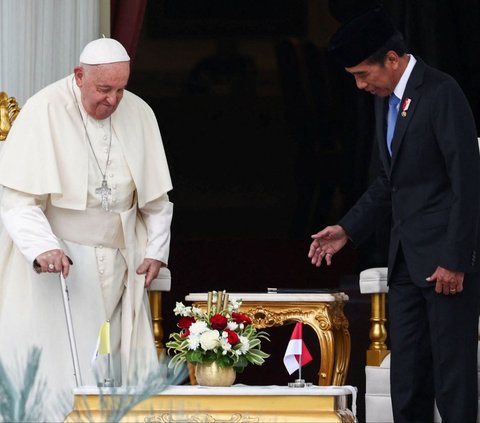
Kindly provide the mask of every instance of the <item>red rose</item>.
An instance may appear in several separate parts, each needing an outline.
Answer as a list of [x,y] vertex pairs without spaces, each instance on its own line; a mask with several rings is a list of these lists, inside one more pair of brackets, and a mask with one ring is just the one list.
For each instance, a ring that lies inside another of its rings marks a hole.
[[244,323],[242,324],[247,325],[248,325],[252,323],[252,321],[250,317],[242,313],[234,312],[232,312],[232,319],[238,324]]
[[178,327],[183,329],[187,329],[196,321],[194,317],[181,317],[177,325]]
[[210,322],[213,329],[220,330],[222,330],[227,326],[228,320],[226,317],[219,314],[216,314],[210,318]]
[[238,336],[237,333],[229,329],[224,330],[228,333],[228,340],[229,344],[234,345],[238,343],[240,341]]
[[182,331],[181,336],[183,338],[185,338],[189,336],[190,335],[190,331],[188,329],[184,331]]

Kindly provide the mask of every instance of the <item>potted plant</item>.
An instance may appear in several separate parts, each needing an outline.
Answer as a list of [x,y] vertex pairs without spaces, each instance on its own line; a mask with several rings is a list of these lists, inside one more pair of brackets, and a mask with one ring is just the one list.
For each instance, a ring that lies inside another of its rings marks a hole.
[[241,300],[229,300],[228,293],[212,291],[208,293],[207,311],[191,306],[186,306],[181,302],[177,302],[173,313],[180,317],[177,325],[181,331],[172,333],[169,337],[170,341],[165,344],[169,352],[175,353],[169,364],[175,368],[181,364],[186,362],[194,364],[197,382],[201,385],[228,386],[233,383],[237,372],[242,372],[248,364],[262,365],[269,355],[261,350],[261,339],[269,340],[268,334],[263,331],[257,331],[249,316],[238,311],[241,305]]

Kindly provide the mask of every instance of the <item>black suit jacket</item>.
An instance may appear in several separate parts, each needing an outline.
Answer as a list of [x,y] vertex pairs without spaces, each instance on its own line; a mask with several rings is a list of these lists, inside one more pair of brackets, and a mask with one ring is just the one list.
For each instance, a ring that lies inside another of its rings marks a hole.
[[[388,267],[393,268],[400,243],[412,278],[419,286],[429,286],[425,278],[433,273],[438,265],[450,270],[473,272],[477,267],[476,253],[478,242],[478,228],[480,208],[480,156],[474,119],[468,101],[456,81],[448,75],[428,66],[418,58],[409,79],[401,103],[392,143],[393,153],[391,159],[386,146],[386,112],[388,108],[387,99],[377,97],[375,101],[376,133],[382,164],[382,172],[356,204],[339,223],[345,229],[353,243],[359,243],[368,237],[382,218],[391,211],[392,221]],[[409,109],[402,113],[406,99],[410,100]]]

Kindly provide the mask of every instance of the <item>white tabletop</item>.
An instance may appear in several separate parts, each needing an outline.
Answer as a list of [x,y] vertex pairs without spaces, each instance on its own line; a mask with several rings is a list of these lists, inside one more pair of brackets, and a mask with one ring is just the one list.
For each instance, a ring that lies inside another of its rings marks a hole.
[[[235,300],[241,299],[244,302],[252,301],[269,302],[305,302],[316,303],[342,301],[348,301],[349,297],[343,292],[321,293],[232,293],[228,292],[229,298]],[[207,301],[208,297],[208,293],[189,293],[185,298],[186,301],[196,302],[203,301]]]
[[[169,395],[182,396],[193,395],[236,396],[318,396],[328,396],[351,395],[353,387],[349,386],[321,386],[313,385],[308,387],[298,388],[293,388],[286,386],[271,385],[267,386],[254,386],[238,384],[228,387],[208,387],[196,385],[169,385],[159,391],[157,395]],[[95,386],[84,386],[73,389],[74,395],[116,395],[131,395],[140,394],[142,391],[141,387],[132,386],[130,387],[105,388],[99,388]]]

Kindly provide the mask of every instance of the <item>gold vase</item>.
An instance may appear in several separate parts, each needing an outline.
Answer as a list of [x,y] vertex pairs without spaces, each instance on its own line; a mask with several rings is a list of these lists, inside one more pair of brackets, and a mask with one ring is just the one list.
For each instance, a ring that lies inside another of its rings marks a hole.
[[234,383],[236,376],[236,371],[232,367],[228,367],[224,368],[218,366],[216,362],[212,362],[199,364],[201,363],[196,364],[195,369],[195,375],[197,383],[202,386],[230,386]]

